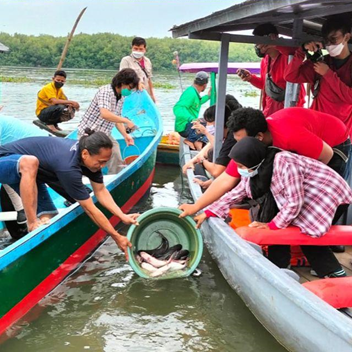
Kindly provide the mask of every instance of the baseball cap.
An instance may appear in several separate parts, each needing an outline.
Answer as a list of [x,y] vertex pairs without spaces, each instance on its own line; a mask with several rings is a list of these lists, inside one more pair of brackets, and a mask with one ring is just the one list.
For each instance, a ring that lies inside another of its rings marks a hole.
[[209,77],[208,73],[204,71],[200,71],[196,73],[195,80],[194,80],[196,84],[203,85],[208,83]]

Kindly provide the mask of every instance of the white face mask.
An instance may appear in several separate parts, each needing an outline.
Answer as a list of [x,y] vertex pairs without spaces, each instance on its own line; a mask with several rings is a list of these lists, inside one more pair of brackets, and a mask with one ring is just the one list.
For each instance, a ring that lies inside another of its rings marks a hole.
[[327,44],[326,49],[331,57],[335,57],[341,54],[342,51],[344,47],[344,45],[342,41],[340,44],[334,45],[328,45]]
[[132,54],[134,58],[139,59],[143,57],[144,56],[144,52],[136,51],[132,51]]
[[239,168],[237,169],[239,174],[243,177],[248,177],[250,178],[256,176],[258,174],[258,170],[261,165],[265,159],[264,159],[257,165],[252,167],[251,170],[253,171],[249,171],[249,169],[243,169]]

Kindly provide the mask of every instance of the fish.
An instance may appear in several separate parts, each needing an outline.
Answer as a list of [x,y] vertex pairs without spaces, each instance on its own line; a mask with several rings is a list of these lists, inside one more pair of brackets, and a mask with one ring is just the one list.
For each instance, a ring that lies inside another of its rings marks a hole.
[[157,268],[156,268],[150,264],[146,262],[142,262],[144,263],[141,263],[141,267],[145,270],[151,273],[156,271],[159,269]]
[[147,253],[142,251],[141,253],[140,251],[140,255],[144,261],[150,264],[156,268],[159,268],[164,266],[168,264],[172,259],[170,258],[168,261],[164,260],[160,260],[155,258]]
[[157,247],[153,249],[149,250],[141,250],[137,253],[139,254],[142,252],[144,252],[156,258],[160,257],[161,256],[166,252],[169,250],[169,243],[167,239],[160,231],[156,230],[155,232],[161,237],[161,244]]
[[174,259],[179,260],[184,260],[188,258],[190,253],[188,252],[190,251],[186,250],[182,249],[181,251],[180,249],[174,257]]
[[164,254],[160,256],[154,255],[156,258],[164,260],[168,260],[174,253],[182,250],[182,245],[180,244],[176,244],[168,249]]
[[177,270],[182,270],[186,267],[187,263],[182,264],[180,263],[175,262],[171,262],[166,265],[158,269],[150,274],[150,277],[159,277],[163,275],[168,272],[179,271]]

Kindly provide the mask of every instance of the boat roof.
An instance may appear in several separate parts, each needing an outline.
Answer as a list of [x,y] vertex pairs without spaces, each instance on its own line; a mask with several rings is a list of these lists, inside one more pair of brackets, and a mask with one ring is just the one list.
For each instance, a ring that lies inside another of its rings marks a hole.
[[[211,63],[187,63],[183,64],[179,67],[179,71],[184,72],[195,73],[201,71],[218,73],[219,65],[216,61]],[[256,74],[260,73],[260,62],[245,62],[239,63],[228,63],[227,72],[229,74],[236,74],[238,69],[245,69],[249,70],[252,74]]]
[[[280,38],[281,42],[276,43],[280,45],[290,45],[295,46],[304,40],[311,39],[321,39],[321,28],[328,15],[341,14],[352,15],[352,4],[351,0],[284,0],[266,1],[248,0],[212,14],[181,25],[175,26],[171,29],[174,38],[185,36],[194,39],[216,40],[220,41],[223,34],[238,31],[250,30],[254,29],[257,25],[270,22],[276,26],[280,34],[292,37],[294,32],[299,34],[295,36],[296,40]],[[230,34],[230,42],[255,43],[270,43],[270,38],[260,38],[250,35]],[[297,23],[300,23],[300,30],[297,31]]]
[[8,47],[1,43],[0,44],[0,52],[6,52],[10,50]]

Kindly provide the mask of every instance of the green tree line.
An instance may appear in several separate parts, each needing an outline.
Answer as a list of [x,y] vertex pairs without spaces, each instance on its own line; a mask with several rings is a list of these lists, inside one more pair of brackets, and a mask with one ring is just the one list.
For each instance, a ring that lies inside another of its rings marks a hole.
[[[64,63],[64,67],[71,68],[100,69],[117,69],[122,57],[130,54],[131,42],[133,38],[110,33],[86,34],[82,33],[74,36]],[[0,33],[0,42],[9,47],[11,52],[0,54],[0,66],[56,67],[58,63],[67,37],[56,37],[48,35],[41,35],[37,36],[18,34],[10,35],[6,33]],[[175,69],[172,63],[174,51],[178,51],[181,63],[194,62],[218,62],[220,45],[218,42],[165,38],[147,38],[147,55],[151,60],[155,71],[162,71]],[[230,43],[229,62],[250,62],[259,60],[255,54],[252,45]]]

